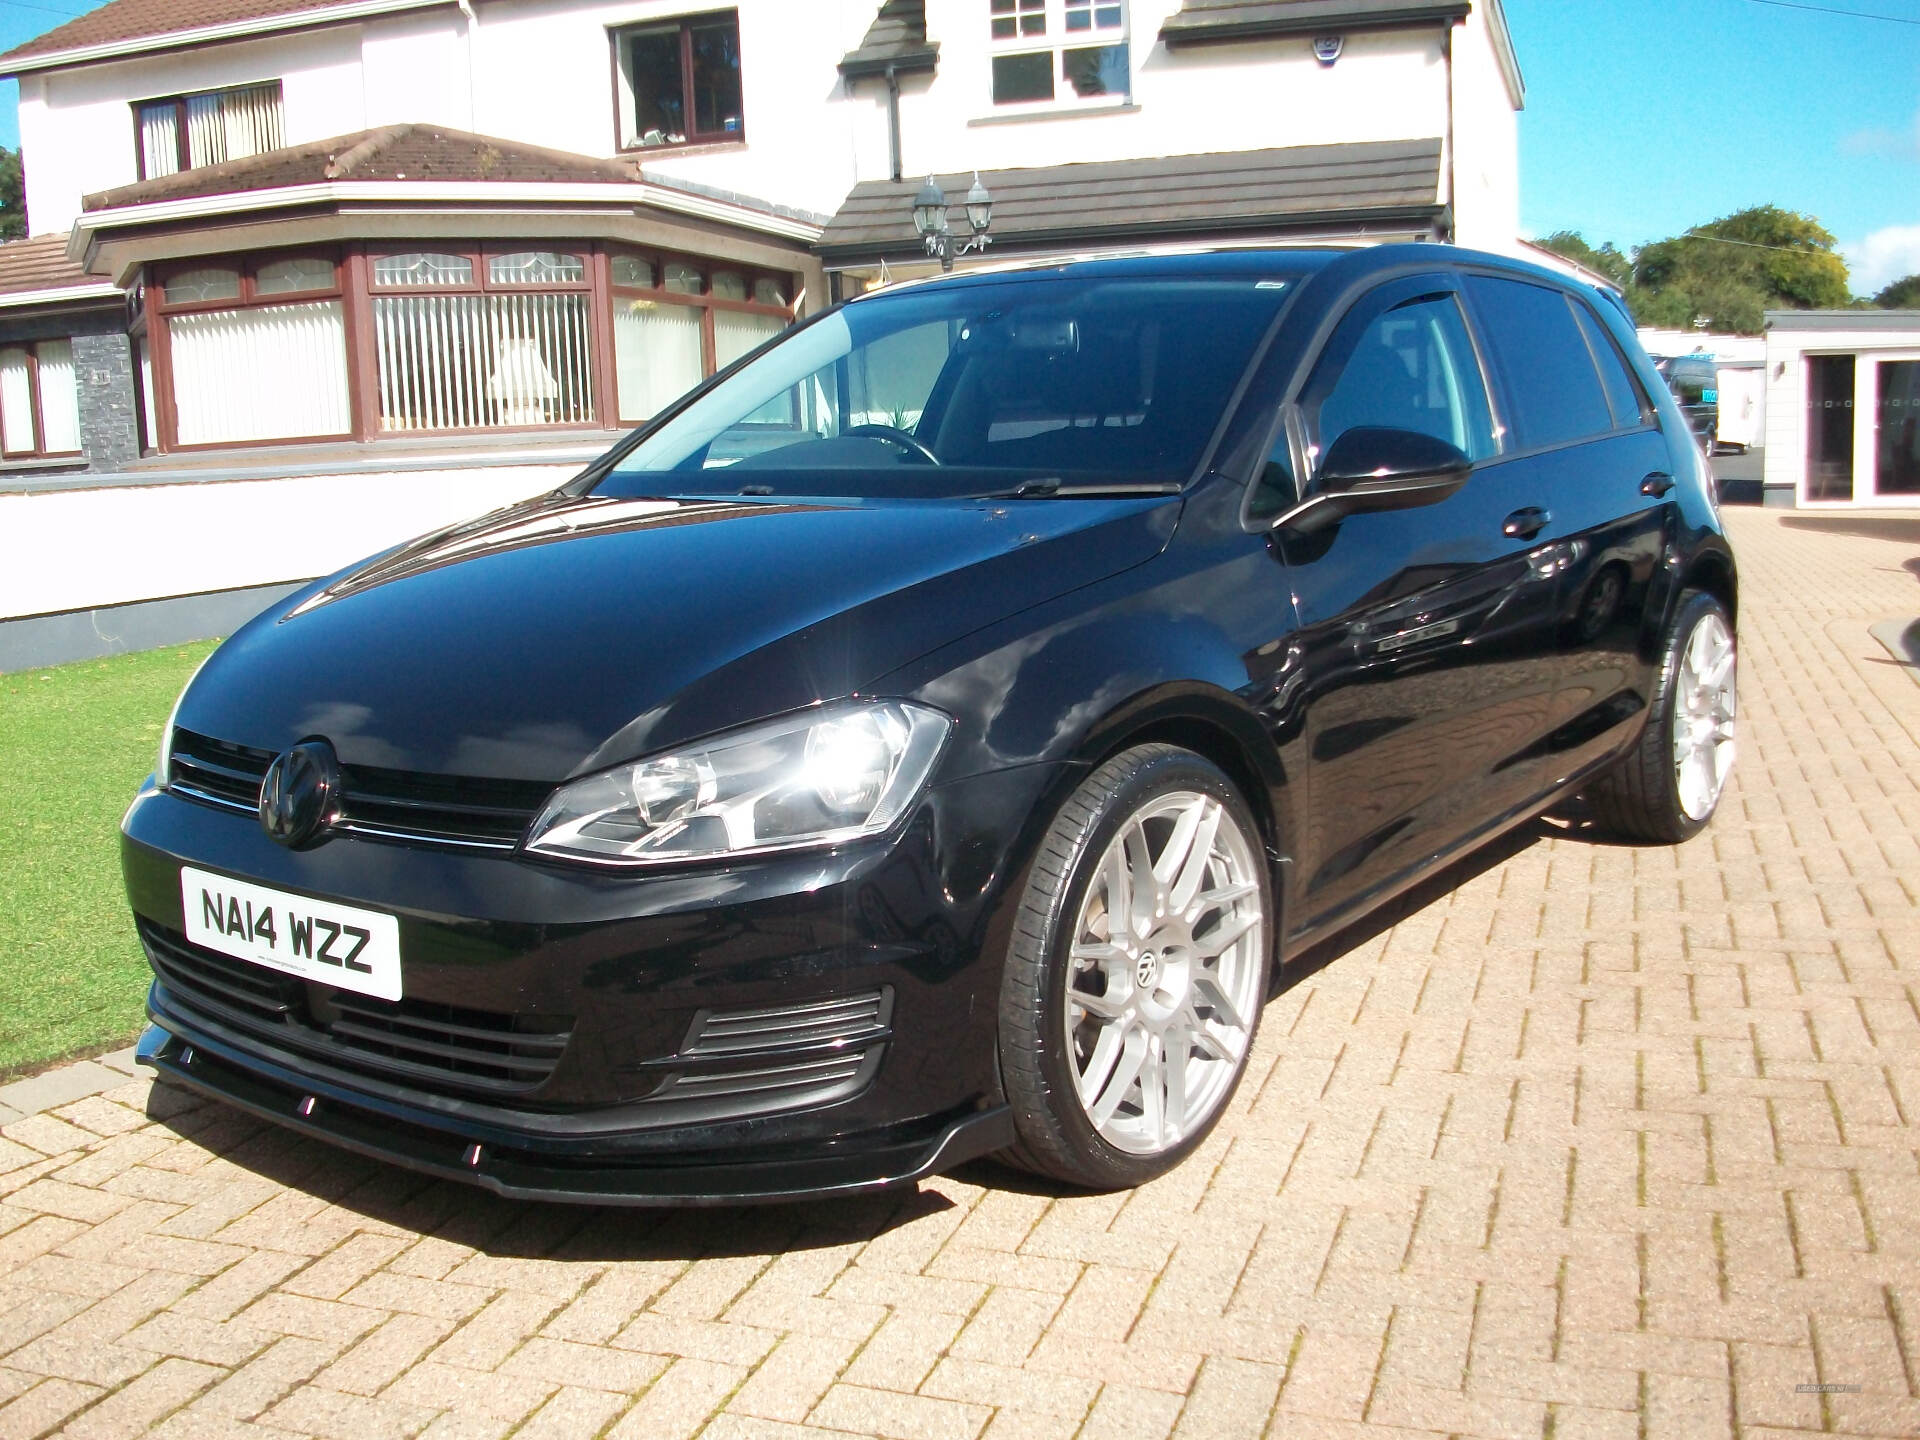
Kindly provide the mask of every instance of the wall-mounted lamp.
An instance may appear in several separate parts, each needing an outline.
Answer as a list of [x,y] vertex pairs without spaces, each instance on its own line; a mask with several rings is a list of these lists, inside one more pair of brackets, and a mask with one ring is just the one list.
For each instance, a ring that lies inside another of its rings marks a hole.
[[913,200],[913,221],[928,256],[940,258],[943,271],[950,271],[957,256],[983,250],[992,241],[987,232],[991,219],[992,198],[976,172],[964,203],[964,211],[971,234],[963,239],[957,238],[949,224],[946,195],[931,175]]

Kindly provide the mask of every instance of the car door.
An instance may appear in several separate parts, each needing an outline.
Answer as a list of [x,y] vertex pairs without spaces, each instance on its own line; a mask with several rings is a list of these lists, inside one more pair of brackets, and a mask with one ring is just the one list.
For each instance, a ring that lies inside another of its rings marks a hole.
[[1538,791],[1537,742],[1547,727],[1553,698],[1553,584],[1534,564],[1537,499],[1523,476],[1500,464],[1500,430],[1454,276],[1442,273],[1390,281],[1362,297],[1337,324],[1291,403],[1254,512],[1277,472],[1313,475],[1317,460],[1348,428],[1379,427],[1418,431],[1453,443],[1481,466],[1451,497],[1416,508],[1362,512],[1305,532],[1278,523],[1272,544],[1288,569],[1300,629],[1295,640],[1308,753],[1308,822],[1297,846],[1293,931],[1322,928],[1512,812]]
[[1672,456],[1651,402],[1624,361],[1619,342],[1589,301],[1554,285],[1489,274],[1468,274],[1465,285],[1514,434],[1515,452],[1501,464],[1520,472],[1549,515],[1542,563],[1555,571],[1557,681],[1550,726],[1541,743],[1543,789],[1567,785],[1616,754],[1647,705],[1653,673],[1640,642],[1675,518],[1673,467],[1688,458]]

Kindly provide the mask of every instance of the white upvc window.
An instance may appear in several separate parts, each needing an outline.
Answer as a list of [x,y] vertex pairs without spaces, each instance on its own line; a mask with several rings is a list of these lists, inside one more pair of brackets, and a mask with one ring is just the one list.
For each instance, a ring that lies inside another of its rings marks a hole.
[[985,0],[989,35],[992,103],[998,108],[1056,108],[1061,106],[1108,105],[1124,102],[1130,94],[1129,27],[1126,0]]

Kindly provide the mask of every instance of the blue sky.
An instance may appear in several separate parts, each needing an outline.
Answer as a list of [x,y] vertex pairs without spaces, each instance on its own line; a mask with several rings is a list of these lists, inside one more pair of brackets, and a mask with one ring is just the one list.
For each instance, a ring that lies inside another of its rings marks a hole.
[[[1841,241],[1863,292],[1920,269],[1920,0],[1803,0],[1808,5],[1871,12],[1916,23],[1860,19],[1750,0],[1504,0],[1530,90],[1521,126],[1523,228],[1533,235],[1567,227],[1627,247],[1672,234],[1750,204],[1771,203],[1817,215]],[[0,0],[0,49],[10,47],[87,8],[84,0]],[[0,81],[0,145],[17,146],[14,83]]]

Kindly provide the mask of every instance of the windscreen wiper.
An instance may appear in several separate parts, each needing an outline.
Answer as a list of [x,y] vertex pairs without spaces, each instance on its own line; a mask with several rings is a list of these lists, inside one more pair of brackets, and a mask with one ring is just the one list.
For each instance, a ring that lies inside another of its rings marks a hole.
[[1010,490],[982,495],[980,499],[1071,498],[1146,496],[1178,494],[1183,488],[1179,482],[1126,482],[1065,484],[1057,476],[1023,481]]

